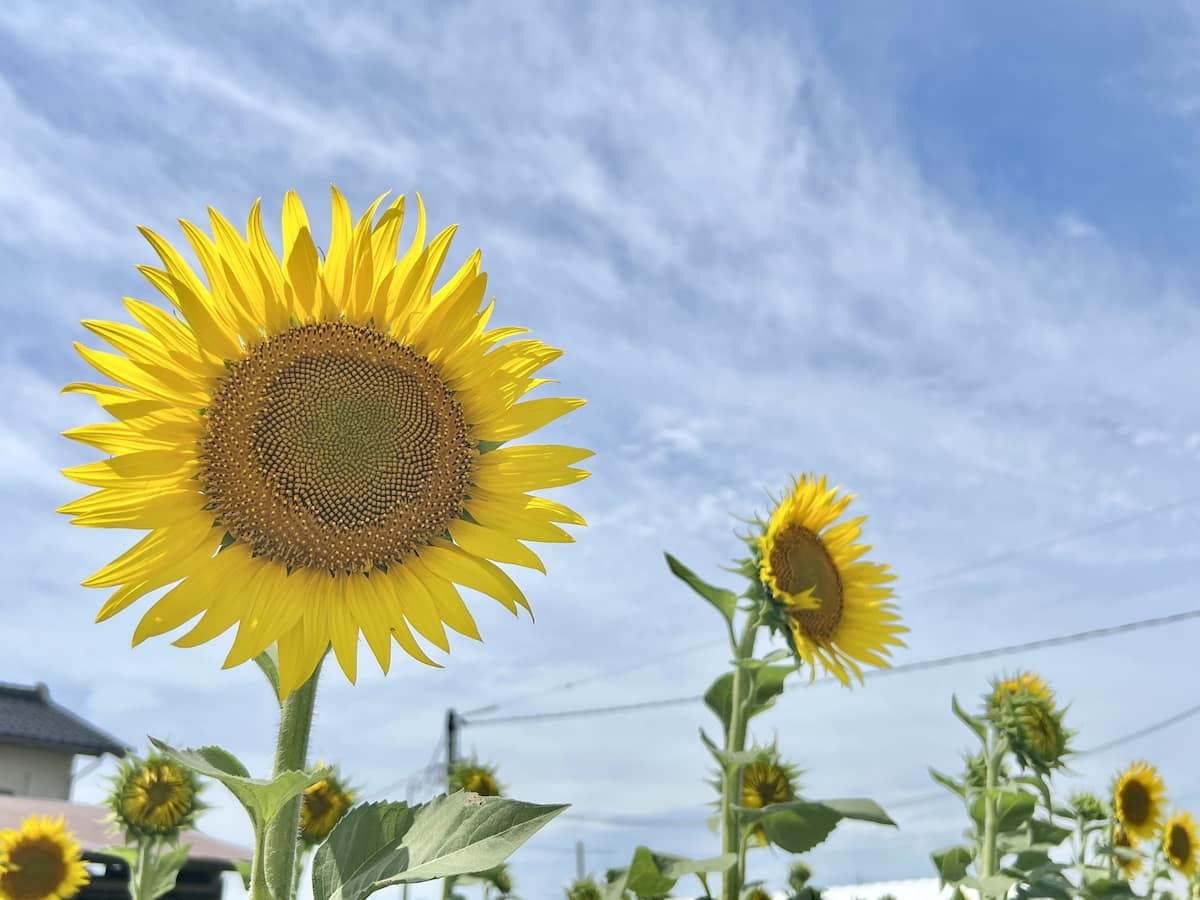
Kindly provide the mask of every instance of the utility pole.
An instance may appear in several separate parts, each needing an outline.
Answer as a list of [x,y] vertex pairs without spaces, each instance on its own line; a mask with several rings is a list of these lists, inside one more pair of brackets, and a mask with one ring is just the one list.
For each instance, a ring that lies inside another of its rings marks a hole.
[[450,776],[459,758],[458,742],[460,721],[454,709],[448,709],[446,717],[446,743],[447,765],[447,788],[449,789]]
[[577,880],[583,880],[585,873],[584,845],[581,839],[576,841],[576,860]]

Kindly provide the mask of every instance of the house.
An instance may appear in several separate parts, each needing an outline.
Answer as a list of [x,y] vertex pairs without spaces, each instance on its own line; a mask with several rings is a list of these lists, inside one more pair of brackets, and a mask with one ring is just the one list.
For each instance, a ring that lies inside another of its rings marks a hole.
[[[103,806],[70,802],[74,779],[99,765],[105,755],[124,757],[132,748],[54,702],[45,684],[26,686],[0,683],[0,830],[19,827],[29,814],[63,818],[78,840],[92,878],[74,900],[128,900],[129,869],[121,859],[100,851],[124,841],[114,825],[106,820],[110,810]],[[190,845],[188,860],[180,872],[175,889],[164,900],[222,900],[222,875],[251,860],[250,851],[189,829],[181,834],[180,842]],[[75,756],[94,757],[96,761],[79,772],[74,772]]]

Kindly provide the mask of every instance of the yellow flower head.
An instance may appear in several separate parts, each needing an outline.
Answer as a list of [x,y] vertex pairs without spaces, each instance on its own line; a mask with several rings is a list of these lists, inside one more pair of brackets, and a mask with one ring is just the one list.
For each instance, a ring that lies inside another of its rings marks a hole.
[[450,774],[449,783],[451,791],[463,790],[473,792],[484,797],[503,796],[503,788],[497,780],[495,767],[472,758],[455,764]]
[[1126,832],[1133,846],[1144,840],[1152,838],[1157,832],[1165,814],[1166,796],[1164,783],[1154,767],[1143,761],[1136,761],[1117,777],[1113,787],[1113,805],[1116,819]]
[[[1127,880],[1135,876],[1142,869],[1143,861],[1140,857],[1125,858],[1117,855],[1116,860],[1117,868],[1122,877]],[[1133,844],[1124,829],[1118,826],[1113,831],[1113,846],[1133,852]]]
[[838,496],[839,487],[828,488],[826,479],[806,475],[794,480],[791,492],[776,506],[758,543],[759,575],[797,655],[808,665],[814,678],[817,663],[849,687],[851,672],[862,682],[862,664],[889,667],[890,646],[904,646],[898,635],[907,631],[900,623],[888,584],[895,579],[886,566],[861,560],[870,547],[857,543],[865,516],[836,524],[853,498],[849,495]]
[[1007,676],[994,682],[991,703],[999,704],[1006,695],[1010,696],[1025,692],[1052,702],[1054,701],[1054,693],[1046,683],[1037,674],[1027,671],[1023,671],[1011,676]]
[[74,836],[67,830],[63,819],[31,815],[23,821],[20,829],[0,829],[0,900],[66,900],[76,894],[90,879],[80,855],[80,847]]
[[1198,868],[1198,852],[1200,852],[1200,838],[1197,831],[1197,824],[1191,813],[1176,811],[1167,820],[1162,830],[1162,846],[1165,858],[1170,865],[1187,879],[1196,875]]
[[771,896],[767,891],[760,887],[757,887],[747,894],[745,900],[771,900]]
[[[742,783],[741,806],[751,809],[761,809],[769,805],[791,801],[796,797],[796,783],[799,773],[796,768],[783,762],[773,748],[764,752],[760,758],[744,767],[742,771]],[[760,847],[768,843],[763,825],[756,825],[752,833]]]
[[200,787],[194,773],[165,757],[153,754],[144,760],[133,758],[123,762],[107,799],[113,818],[131,839],[135,840],[139,837],[172,837],[194,824],[196,814],[204,807],[199,802]]
[[203,280],[164,238],[142,228],[162,264],[139,268],[168,305],[125,299],[133,325],[102,321],[83,323],[116,352],[76,348],[110,383],[74,383],[64,390],[89,394],[115,421],[72,429],[65,435],[100,450],[106,458],[64,472],[95,491],[60,508],[78,525],[146,530],[132,548],[83,583],[115,590],[97,616],[104,621],[154,590],[174,585],[146,611],[134,633],[134,644],[197,620],[175,644],[195,647],[237,627],[225,666],[239,665],[277,644],[280,695],[285,697],[308,679],[330,644],[349,681],[355,681],[360,632],[384,672],[390,667],[392,640],[414,658],[434,666],[412,633],[448,651],[447,628],[478,640],[477,626],[458,592],[462,586],[491,595],[515,614],[528,602],[498,562],[545,569],[526,541],[572,541],[560,524],[584,525],[577,512],[531,492],[577,482],[588,474],[573,465],[592,454],[570,446],[510,444],[582,405],[583,400],[552,397],[517,402],[546,381],[537,374],[562,353],[534,339],[508,340],[525,329],[487,327],[492,311],[478,252],[435,288],[455,228],[447,228],[426,244],[426,214],[418,196],[415,232],[406,251],[397,253],[406,204],[401,196],[376,216],[382,196],[354,223],[344,197],[332,189],[332,237],[319,254],[304,207],[294,192],[283,201],[281,257],[271,247],[255,202],[244,235],[211,209],[212,238],[187,221],[181,225],[203,272]]
[[[334,773],[310,786],[303,792],[300,814],[300,837],[306,844],[317,845],[324,841],[354,803],[355,795]],[[324,764],[318,763],[317,767],[322,768]]]

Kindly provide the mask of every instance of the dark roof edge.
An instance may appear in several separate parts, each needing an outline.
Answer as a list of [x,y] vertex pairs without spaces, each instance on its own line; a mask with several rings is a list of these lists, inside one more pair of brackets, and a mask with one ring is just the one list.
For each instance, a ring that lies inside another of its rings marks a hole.
[[105,731],[96,727],[60,704],[51,698],[48,687],[42,682],[29,686],[0,682],[0,691],[19,692],[35,696],[46,706],[58,714],[64,716],[92,734],[97,739],[92,743],[78,742],[24,741],[12,738],[7,739],[12,743],[51,749],[73,750],[79,755],[99,756],[108,753],[118,757],[123,757],[134,748]]

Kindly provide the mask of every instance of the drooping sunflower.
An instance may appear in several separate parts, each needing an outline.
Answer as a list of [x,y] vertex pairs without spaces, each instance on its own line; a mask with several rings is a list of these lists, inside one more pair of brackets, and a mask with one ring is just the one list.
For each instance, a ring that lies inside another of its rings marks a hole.
[[487,797],[503,796],[503,788],[498,781],[495,767],[481,762],[474,758],[454,764],[449,776],[449,786],[452,791],[466,790]]
[[1166,798],[1165,785],[1155,768],[1144,761],[1136,761],[1117,777],[1113,787],[1113,805],[1116,819],[1126,832],[1133,846],[1144,840],[1152,838],[1157,833],[1165,812]]
[[1023,689],[1015,693],[1002,695],[1001,701],[988,712],[992,720],[1005,735],[1015,756],[1022,767],[1047,774],[1052,770],[1063,766],[1070,751],[1069,745],[1072,734],[1063,724],[1064,713],[1055,707],[1054,703],[1043,694],[1036,694]]
[[1200,865],[1197,858],[1200,851],[1200,840],[1195,819],[1189,812],[1175,811],[1166,821],[1162,830],[1162,846],[1164,855],[1168,863],[1187,879],[1195,876]]
[[283,201],[281,258],[270,246],[256,201],[244,236],[211,208],[212,239],[188,221],[180,224],[205,274],[203,281],[163,237],[142,228],[163,266],[139,269],[170,304],[169,310],[135,299],[124,300],[136,326],[95,320],[83,323],[118,352],[76,348],[112,384],[74,383],[64,390],[91,395],[116,421],[69,430],[65,435],[101,450],[108,458],[66,470],[67,477],[98,490],[61,508],[78,525],[149,530],[138,543],[83,584],[116,589],[97,615],[104,621],[154,590],[175,584],[147,610],[134,633],[135,644],[201,617],[175,644],[196,647],[238,626],[225,666],[240,665],[276,643],[283,697],[307,680],[330,645],[350,682],[355,681],[360,632],[385,673],[390,665],[392,639],[419,661],[434,665],[411,632],[448,651],[446,627],[477,640],[480,635],[456,585],[490,594],[515,614],[528,601],[497,561],[545,570],[525,541],[571,542],[560,524],[585,525],[575,511],[529,492],[576,482],[588,474],[573,466],[591,451],[559,445],[509,445],[584,403],[572,398],[520,399],[547,380],[536,375],[562,352],[534,339],[508,340],[525,329],[487,327],[494,303],[483,304],[486,281],[477,251],[439,289],[434,287],[455,229],[451,226],[425,244],[426,220],[420,197],[413,241],[397,259],[405,198],[396,199],[376,218],[381,196],[354,225],[345,198],[332,188],[332,236],[324,256],[318,254],[304,207],[293,191]]
[[837,523],[854,497],[847,494],[838,497],[839,487],[828,488],[826,479],[805,475],[793,481],[791,493],[776,505],[757,544],[759,574],[779,622],[798,656],[810,666],[811,677],[815,679],[817,662],[848,687],[851,673],[862,682],[862,664],[887,667],[892,646],[904,646],[898,635],[907,631],[900,623],[889,585],[895,578],[887,566],[860,559],[871,547],[857,543],[865,516]]
[[174,838],[182,830],[193,825],[198,812],[205,808],[199,801],[200,785],[194,773],[162,755],[152,754],[145,759],[130,758],[122,762],[107,800],[113,819],[132,841],[142,837]]
[[[1137,875],[1144,863],[1140,856],[1127,856],[1118,855],[1115,860],[1117,869],[1121,876],[1127,880]],[[1132,842],[1124,829],[1118,826],[1113,831],[1113,846],[1127,851],[1134,852]]]
[[[772,804],[783,803],[795,799],[799,772],[797,768],[782,761],[773,749],[764,753],[762,757],[745,766],[742,771],[741,805],[750,809],[761,809]],[[752,833],[759,846],[765,846],[768,842],[764,827],[757,824]]]
[[90,879],[80,855],[80,846],[72,833],[68,831],[63,819],[35,815],[24,819],[20,828],[0,830],[0,900],[66,900],[76,894]]
[[[332,774],[308,787],[302,795],[299,825],[301,841],[311,846],[322,843],[354,803],[355,795],[334,770]],[[322,768],[324,764],[318,763],[316,768]]]

